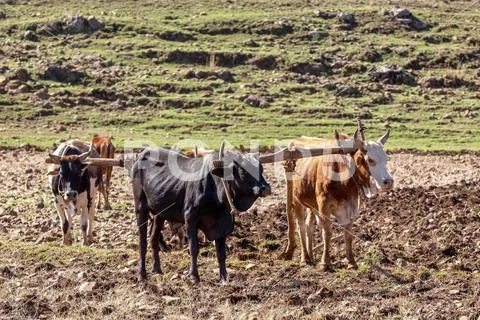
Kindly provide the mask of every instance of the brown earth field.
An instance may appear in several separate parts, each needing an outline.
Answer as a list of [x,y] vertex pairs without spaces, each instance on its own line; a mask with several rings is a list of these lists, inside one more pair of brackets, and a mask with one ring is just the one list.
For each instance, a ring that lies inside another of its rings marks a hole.
[[[177,249],[161,254],[163,275],[150,275],[147,283],[139,283],[136,276],[137,242],[129,178],[123,169],[115,168],[112,195],[113,211],[98,210],[95,219],[95,243],[87,248],[80,245],[79,216],[74,217],[74,245],[67,247],[61,245],[61,231],[46,178],[45,153],[32,150],[0,151],[0,302],[0,319],[46,319],[268,319],[478,319],[480,312],[480,193],[479,179],[480,157],[476,154],[436,155],[405,153],[391,153],[389,165],[396,182],[395,189],[363,203],[360,217],[354,224],[354,248],[359,270],[346,270],[342,233],[338,226],[334,227],[333,258],[333,271],[321,272],[317,266],[301,265],[299,249],[291,262],[278,259],[286,243],[285,184],[281,175],[271,166],[266,166],[266,175],[273,187],[273,195],[260,200],[247,212],[241,213],[236,219],[236,228],[228,240],[228,265],[230,280],[228,284],[221,284],[218,279],[214,245],[203,242],[199,260],[201,281],[197,286],[189,281],[185,275],[189,265],[188,249]],[[317,258],[321,253],[320,233],[317,227]]]

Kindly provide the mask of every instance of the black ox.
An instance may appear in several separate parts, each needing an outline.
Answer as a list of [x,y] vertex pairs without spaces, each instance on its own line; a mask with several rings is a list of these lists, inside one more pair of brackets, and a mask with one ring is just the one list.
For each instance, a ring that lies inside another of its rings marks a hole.
[[54,153],[49,154],[48,162],[54,164],[49,167],[48,173],[50,186],[55,199],[55,206],[61,221],[61,225],[63,233],[63,245],[70,245],[72,241],[71,231],[72,227],[72,216],[79,211],[80,214],[80,224],[83,235],[83,245],[89,245],[93,240],[93,223],[94,219],[96,194],[98,186],[102,180],[100,168],[93,166],[89,166],[83,162],[89,157],[98,157],[96,150],[89,145],[78,140],[71,140],[62,144],[56,149]]
[[[139,269],[139,280],[146,279],[147,226],[150,214],[153,222],[150,238],[153,256],[153,273],[161,273],[159,254],[159,243],[162,237],[161,230],[165,220],[175,223],[185,223],[191,257],[189,276],[195,281],[199,281],[197,262],[199,249],[197,231],[201,230],[209,241],[214,240],[219,268],[220,280],[227,281],[226,258],[226,237],[233,231],[234,225],[233,210],[245,211],[250,208],[257,198],[266,196],[271,193],[269,184],[264,180],[262,167],[258,160],[258,156],[253,154],[242,154],[234,152],[223,152],[223,144],[219,153],[215,152],[201,158],[189,158],[175,151],[159,148],[148,148],[139,155],[131,170],[133,187],[135,210],[139,232],[139,248],[140,252]],[[229,204],[227,192],[229,193],[234,208]]]

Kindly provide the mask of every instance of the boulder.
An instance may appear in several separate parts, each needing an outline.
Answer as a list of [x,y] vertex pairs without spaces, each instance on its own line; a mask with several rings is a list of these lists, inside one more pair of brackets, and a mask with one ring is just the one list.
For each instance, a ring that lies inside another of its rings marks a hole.
[[317,63],[299,62],[300,63],[295,63],[291,65],[288,69],[288,71],[301,74],[309,74],[317,76],[329,74],[331,70],[326,65],[321,63]]
[[400,85],[405,84],[403,85],[416,86],[416,81],[414,76],[404,71],[404,69],[393,65],[391,66],[386,66],[382,67],[372,70],[369,74],[372,80],[376,82],[380,82],[385,84]]
[[75,34],[84,32],[86,27],[88,23],[82,16],[74,16],[67,20],[67,32],[70,34]]
[[338,17],[341,23],[343,23],[352,25],[356,25],[356,20],[353,14],[349,13],[347,13],[341,12]]
[[39,35],[46,36],[55,36],[63,33],[64,31],[65,25],[66,24],[61,21],[57,21],[53,22],[50,22],[43,25],[39,28],[37,32]]
[[415,16],[413,14],[411,11],[405,8],[393,8],[390,12],[391,15],[405,27],[410,30],[420,31],[424,31],[429,29],[431,27],[429,24],[422,21]]
[[362,95],[359,89],[356,87],[348,85],[342,85],[337,87],[337,90],[335,94],[336,96],[345,97],[359,97]]
[[86,78],[86,74],[82,71],[78,71],[74,66],[69,65],[61,66],[63,65],[53,64],[55,65],[50,65],[45,68],[42,75],[43,79],[48,80],[67,83],[73,83],[71,84],[77,83]]
[[328,37],[328,33],[326,32],[321,31],[317,30],[311,30],[313,31],[309,31],[308,34],[312,39],[317,40],[319,40]]
[[36,33],[30,30],[29,30],[24,33],[23,38],[24,40],[33,41],[38,41],[38,37]]
[[29,73],[26,69],[22,68],[18,69],[17,69],[14,74],[14,78],[20,81],[25,82],[29,81],[31,78]]
[[260,57],[255,57],[248,60],[247,63],[250,64],[254,65],[258,68],[264,70],[273,70],[277,68],[278,64],[275,56],[271,55]]
[[49,97],[49,95],[46,89],[41,89],[39,90],[34,93],[35,97],[36,97],[41,100],[47,100]]
[[266,107],[270,105],[270,102],[265,98],[260,96],[254,95],[248,95],[244,100],[243,98],[243,102],[253,107],[257,107],[262,108]]
[[89,28],[93,31],[96,31],[101,29],[104,27],[104,23],[103,22],[96,19],[95,16],[89,16],[87,19],[88,24]]

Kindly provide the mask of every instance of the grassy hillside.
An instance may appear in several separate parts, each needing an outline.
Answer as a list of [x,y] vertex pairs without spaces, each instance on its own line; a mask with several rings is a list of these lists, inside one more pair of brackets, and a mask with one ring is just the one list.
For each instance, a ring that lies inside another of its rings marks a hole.
[[[355,118],[360,114],[365,119],[371,138],[387,128],[392,128],[391,149],[412,148],[431,150],[480,150],[479,102],[480,14],[478,3],[471,1],[403,1],[403,5],[428,26],[413,29],[395,17],[387,1],[308,1],[117,1],[18,1],[0,6],[5,15],[0,24],[0,147],[16,147],[27,143],[44,148],[71,137],[89,138],[94,132],[114,135],[118,146],[128,139],[158,144],[173,144],[184,138],[200,139],[214,148],[223,138],[236,145],[256,139],[267,145],[300,135],[330,135],[335,128],[348,133],[354,132]],[[99,31],[86,28],[75,34],[64,20],[78,14],[86,18],[92,15],[105,24]],[[375,79],[371,72],[392,65],[403,68],[398,75],[382,80]],[[60,73],[68,79],[56,79],[45,69],[53,65],[68,66]],[[355,24],[349,16],[338,17],[341,12],[354,14]]]

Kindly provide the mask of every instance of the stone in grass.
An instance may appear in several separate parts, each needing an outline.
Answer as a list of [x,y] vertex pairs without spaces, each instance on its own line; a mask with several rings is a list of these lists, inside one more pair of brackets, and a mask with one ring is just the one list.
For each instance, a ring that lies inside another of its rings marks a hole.
[[25,32],[23,36],[23,39],[29,41],[38,41],[38,37],[35,32],[29,30]]
[[104,23],[95,18],[95,16],[89,16],[87,19],[89,27],[92,31],[96,31],[101,29],[104,27]]
[[92,282],[84,282],[80,284],[79,288],[79,292],[85,294],[91,293],[96,288],[97,284],[95,281],[90,281]]

